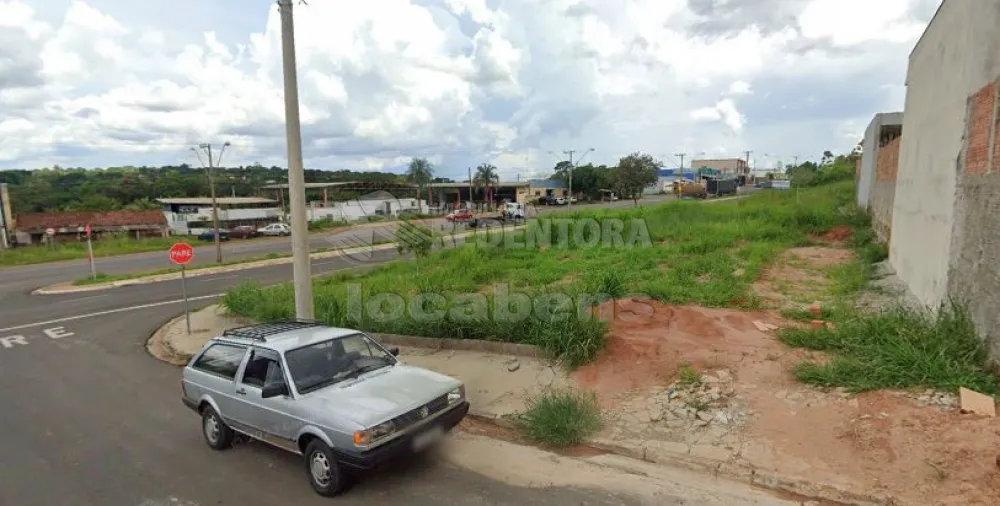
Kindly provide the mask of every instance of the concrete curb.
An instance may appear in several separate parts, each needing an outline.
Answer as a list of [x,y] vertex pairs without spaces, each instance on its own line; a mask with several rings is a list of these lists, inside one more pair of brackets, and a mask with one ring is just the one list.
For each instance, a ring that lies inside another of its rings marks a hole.
[[[182,274],[178,271],[174,272],[94,284],[77,286],[70,283],[62,283],[39,288],[33,291],[31,295],[56,295],[88,292],[105,290],[127,286],[149,284],[180,279]],[[191,269],[186,272],[187,277],[193,277],[226,273],[256,268],[293,263],[292,256],[272,259],[253,261],[213,267]],[[361,253],[369,251],[380,251],[396,248],[396,243],[384,243],[373,246],[340,249],[310,254],[311,259],[324,259],[352,253]],[[474,231],[448,236],[441,236],[442,238],[455,239],[475,236],[480,231]],[[518,230],[524,227],[512,227],[511,231]]]
[[171,345],[169,341],[165,339],[166,330],[176,324],[180,324],[185,319],[185,315],[181,315],[171,319],[156,330],[146,342],[145,346],[148,353],[155,358],[161,361],[180,367],[185,366],[190,358],[179,354]]
[[851,491],[838,486],[783,476],[775,472],[727,461],[719,461],[666,451],[661,453],[670,453],[669,457],[652,457],[645,452],[619,445],[613,442],[598,439],[587,441],[587,445],[614,454],[656,464],[677,466],[698,472],[708,473],[776,491],[790,493],[816,500],[826,500],[852,506],[919,506],[901,500],[889,494],[864,494]]

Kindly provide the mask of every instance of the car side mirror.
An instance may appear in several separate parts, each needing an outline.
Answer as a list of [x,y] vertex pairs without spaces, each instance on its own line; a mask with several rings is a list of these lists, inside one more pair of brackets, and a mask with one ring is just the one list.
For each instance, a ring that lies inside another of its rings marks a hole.
[[395,357],[399,355],[400,351],[401,350],[397,347],[389,347],[388,350],[391,355]]
[[274,383],[269,383],[262,388],[261,396],[263,399],[289,395],[289,389],[286,383],[276,382]]

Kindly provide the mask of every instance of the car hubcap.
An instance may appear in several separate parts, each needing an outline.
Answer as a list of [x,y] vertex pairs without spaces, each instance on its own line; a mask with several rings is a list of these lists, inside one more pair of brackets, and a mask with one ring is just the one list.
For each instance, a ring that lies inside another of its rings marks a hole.
[[214,444],[218,441],[219,435],[219,425],[218,421],[214,415],[213,415],[206,418],[204,425],[205,433],[210,442]]
[[327,486],[330,480],[330,463],[326,456],[321,452],[315,452],[312,457],[310,467],[313,478],[319,485],[324,487]]

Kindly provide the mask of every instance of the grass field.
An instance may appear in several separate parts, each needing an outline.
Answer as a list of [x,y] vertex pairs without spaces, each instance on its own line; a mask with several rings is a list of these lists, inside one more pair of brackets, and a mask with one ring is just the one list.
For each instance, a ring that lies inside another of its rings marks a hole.
[[[869,221],[852,209],[853,186],[847,182],[795,192],[765,192],[743,199],[719,203],[673,202],[656,207],[583,211],[560,216],[581,223],[593,219],[601,231],[611,222],[622,223],[622,237],[646,237],[630,247],[599,241],[595,248],[574,244],[544,247],[546,241],[558,245],[558,223],[544,217],[514,237],[517,243],[529,243],[529,247],[475,244],[437,252],[412,262],[397,262],[360,274],[340,274],[314,281],[317,316],[333,324],[389,333],[501,341],[534,344],[573,366],[591,361],[605,344],[606,325],[584,309],[606,295],[642,294],[667,303],[691,303],[709,306],[759,307],[760,301],[750,293],[750,286],[776,254],[786,248],[811,243],[810,237],[838,225],[865,226]],[[294,316],[293,291],[289,284],[265,288],[249,282],[229,292],[223,302],[233,312],[260,320],[278,320]],[[512,302],[494,291],[500,283],[509,293],[524,294]],[[526,237],[535,238],[534,248]],[[527,318],[510,317],[526,313]]]

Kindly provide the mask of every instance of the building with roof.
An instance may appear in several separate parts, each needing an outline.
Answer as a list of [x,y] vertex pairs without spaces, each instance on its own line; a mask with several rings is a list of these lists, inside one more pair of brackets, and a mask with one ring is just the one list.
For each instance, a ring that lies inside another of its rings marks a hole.
[[[258,227],[284,220],[284,214],[277,200],[257,197],[218,197],[217,200],[220,229],[226,230],[243,225]],[[204,197],[194,198],[165,198],[156,200],[163,206],[161,213],[165,218],[171,233],[175,235],[196,235],[213,230],[212,198]]]
[[691,169],[696,171],[706,169],[712,169],[722,175],[736,175],[749,173],[749,167],[747,161],[741,158],[728,158],[726,159],[695,159],[691,161]]
[[[30,213],[16,215],[14,221],[14,233],[18,244],[40,244],[49,240],[64,242],[83,240],[86,236],[86,227],[91,227],[92,238],[98,239],[110,235],[126,235],[137,238],[144,237],[165,237],[169,235],[169,230],[165,216],[161,211],[152,210],[146,211],[121,211],[54,212]],[[48,232],[53,232],[50,240]]]

